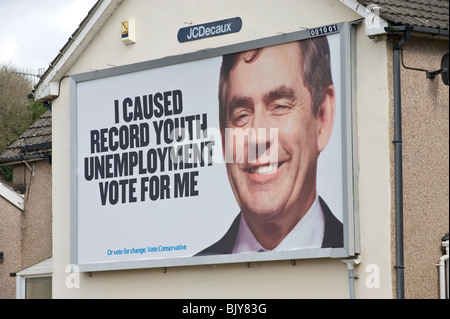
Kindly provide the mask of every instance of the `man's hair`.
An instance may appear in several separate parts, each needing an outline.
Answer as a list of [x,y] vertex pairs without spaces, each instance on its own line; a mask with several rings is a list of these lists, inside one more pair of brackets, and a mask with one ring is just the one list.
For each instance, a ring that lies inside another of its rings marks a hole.
[[[310,91],[313,103],[313,113],[315,117],[324,99],[326,94],[325,90],[328,86],[333,84],[331,73],[330,56],[330,51],[328,42],[325,36],[324,36],[298,41],[301,56],[302,68],[304,84]],[[255,60],[264,48],[224,55],[220,72],[219,89],[219,117],[221,129],[226,128],[227,112],[227,107],[226,103],[228,87],[229,74],[231,70],[242,56],[246,63],[250,63]]]

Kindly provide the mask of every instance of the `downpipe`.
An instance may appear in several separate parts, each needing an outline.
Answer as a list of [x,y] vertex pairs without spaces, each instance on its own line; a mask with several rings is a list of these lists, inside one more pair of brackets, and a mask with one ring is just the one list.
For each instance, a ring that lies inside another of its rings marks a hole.
[[342,263],[346,264],[348,269],[349,289],[349,293],[350,299],[355,299],[355,295],[354,280],[359,278],[359,276],[354,273],[354,267],[355,265],[359,265],[361,261],[359,257],[359,256],[355,259],[351,259],[341,260]]
[[400,65],[401,67],[401,49],[404,43],[411,38],[410,31],[405,31],[404,36],[399,42],[394,45],[393,52],[394,99],[394,126],[395,136],[393,142],[395,146],[395,199],[396,221],[396,264],[395,268],[397,272],[397,299],[404,299],[404,268],[403,217],[403,185],[402,160],[402,143],[401,90]]
[[446,241],[441,244],[446,248],[446,254],[440,257],[439,262],[439,263],[435,265],[439,267],[439,283],[440,299],[449,299],[449,290],[448,283],[449,267],[448,263],[449,255],[449,243],[450,242]]

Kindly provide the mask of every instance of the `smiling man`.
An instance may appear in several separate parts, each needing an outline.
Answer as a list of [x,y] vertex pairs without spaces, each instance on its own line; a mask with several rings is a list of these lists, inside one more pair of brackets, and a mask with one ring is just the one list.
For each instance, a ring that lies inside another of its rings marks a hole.
[[[331,212],[316,190],[316,177],[318,156],[325,148],[332,133],[335,111],[335,92],[331,76],[329,45],[325,36],[223,56],[219,88],[220,121],[224,150],[224,154],[233,154],[232,161],[226,160],[227,172],[231,187],[241,210],[228,231],[221,240],[203,251],[199,255],[268,251],[281,251],[306,248],[343,247],[343,225]],[[235,139],[229,131],[248,132],[245,139]],[[244,160],[239,160],[239,153],[244,154]]]

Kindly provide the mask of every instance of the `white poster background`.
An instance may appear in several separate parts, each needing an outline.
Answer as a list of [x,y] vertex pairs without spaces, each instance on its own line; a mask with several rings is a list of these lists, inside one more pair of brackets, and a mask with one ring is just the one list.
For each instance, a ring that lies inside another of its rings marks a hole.
[[[208,127],[218,132],[219,127],[218,104],[218,86],[221,57],[217,57],[91,80],[77,83],[76,91],[77,133],[77,264],[91,264],[185,257],[190,257],[219,240],[225,233],[240,210],[231,191],[223,161],[212,165],[190,169],[167,171],[161,174],[171,175],[171,199],[152,201],[147,197],[145,201],[140,201],[140,177],[136,167],[134,176],[120,177],[87,181],[84,177],[84,157],[143,150],[145,154],[148,149],[175,145],[155,145],[155,133],[151,121],[166,120],[164,117],[126,123],[120,114],[120,122],[115,124],[114,101],[119,99],[119,107],[121,111],[123,99],[157,93],[176,90],[182,90],[183,113],[169,117],[171,118],[207,113]],[[323,197],[336,217],[343,222],[342,143],[341,123],[340,38],[337,34],[328,36],[331,52],[332,74],[336,90],[336,117],[333,135],[325,151],[320,155],[317,186],[319,195]],[[138,124],[142,122],[149,122],[151,140],[150,145],[146,147],[91,154],[90,130],[97,130],[125,125]],[[137,178],[136,189],[137,202],[112,204],[101,205],[99,183],[104,181]],[[173,174],[198,170],[197,184],[198,196],[182,198],[173,198]],[[159,247],[186,245],[186,250],[159,251]],[[222,153],[220,136],[216,135],[214,152]],[[151,246],[157,251],[148,251]]]
[[[148,70],[79,83],[77,87],[78,125],[78,255],[79,263],[89,263],[190,256],[204,248],[207,244],[219,239],[239,211],[228,183],[224,163],[190,169],[168,171],[161,173],[171,175],[171,199],[152,201],[147,196],[145,201],[140,202],[140,176],[136,167],[133,176],[87,181],[84,177],[84,157],[142,150],[146,153],[148,149],[176,145],[156,145],[156,135],[151,121],[165,120],[165,117],[127,123],[121,118],[120,124],[115,124],[114,101],[118,98],[121,111],[123,98],[129,97],[134,101],[134,97],[168,91],[182,90],[183,112],[178,115],[168,116],[172,118],[207,113],[208,128],[218,129],[218,103],[217,99],[218,73],[222,58],[212,58],[183,64]],[[150,124],[150,145],[145,147],[91,154],[91,131],[123,125],[138,124],[145,121]],[[137,177],[136,192],[139,201],[132,203],[119,201],[115,206],[108,203],[102,207],[100,197],[99,183],[111,180],[127,179]],[[197,184],[198,196],[179,198],[173,198],[173,174],[198,171]],[[132,249],[179,245],[186,245],[188,249],[159,252],[131,253]],[[222,153],[220,136],[216,136],[214,151]],[[126,249],[131,251],[127,254],[118,254],[110,253]]]

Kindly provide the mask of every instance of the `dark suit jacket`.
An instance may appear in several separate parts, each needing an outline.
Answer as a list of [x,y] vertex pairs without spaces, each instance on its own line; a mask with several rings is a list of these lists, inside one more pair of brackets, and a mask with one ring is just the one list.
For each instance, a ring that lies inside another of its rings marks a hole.
[[[343,224],[334,216],[325,202],[319,196],[319,200],[325,219],[325,231],[322,244],[322,248],[334,248],[343,247]],[[235,219],[227,232],[219,241],[194,256],[200,256],[222,254],[231,254],[234,247],[238,232],[242,212]]]

